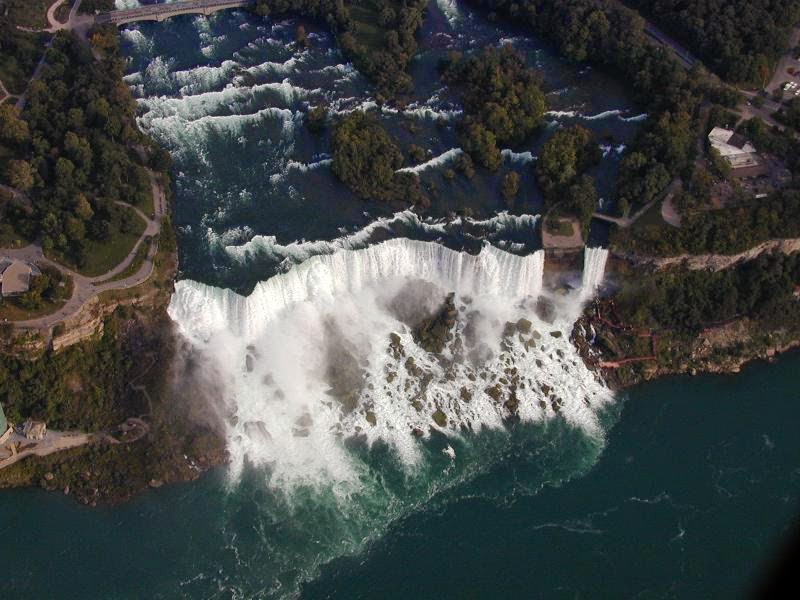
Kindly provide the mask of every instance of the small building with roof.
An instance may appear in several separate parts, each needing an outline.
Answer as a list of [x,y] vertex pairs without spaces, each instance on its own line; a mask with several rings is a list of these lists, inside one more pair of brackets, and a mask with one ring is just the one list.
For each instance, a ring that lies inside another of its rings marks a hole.
[[0,296],[5,297],[15,296],[23,294],[29,290],[32,277],[39,275],[40,271],[36,266],[24,261],[5,258],[0,259]]
[[717,150],[726,162],[731,166],[733,175],[737,177],[749,177],[766,173],[769,169],[759,155],[755,147],[743,136],[731,130],[715,126],[709,134],[708,138],[712,147]]

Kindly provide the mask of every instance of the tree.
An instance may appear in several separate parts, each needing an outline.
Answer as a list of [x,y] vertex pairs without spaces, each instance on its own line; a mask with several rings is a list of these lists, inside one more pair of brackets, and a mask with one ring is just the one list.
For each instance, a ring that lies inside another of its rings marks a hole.
[[34,172],[29,162],[24,160],[18,160],[14,159],[9,161],[6,171],[6,178],[10,186],[25,192],[29,191],[34,186]]
[[13,105],[7,103],[5,104],[0,104],[0,141],[6,142],[16,146],[21,146],[29,141],[30,135],[28,125],[23,119],[19,118],[19,115]]
[[486,127],[479,123],[474,123],[469,125],[462,138],[462,144],[465,150],[478,164],[492,171],[497,170],[502,162],[502,158],[500,150],[497,145],[497,140],[495,135]]
[[403,159],[402,152],[374,115],[357,111],[344,117],[336,126],[332,138],[333,161],[332,169],[335,175],[361,198],[388,201],[400,199],[405,195],[407,185],[415,186],[416,176],[396,172],[402,167]]
[[580,126],[570,128],[557,131],[543,146],[536,164],[537,180],[546,198],[552,201],[570,185],[574,182],[577,176],[596,163],[601,157],[600,151],[590,131]]
[[539,74],[527,67],[523,58],[508,45],[499,50],[490,48],[478,55],[465,59],[458,53],[451,53],[448,59],[442,63],[445,81],[463,89],[464,118],[461,127],[462,147],[482,166],[495,170],[499,165],[499,147],[518,145],[525,141],[541,124],[546,107],[544,95],[540,88],[541,80]]
[[317,105],[308,111],[305,116],[304,122],[307,129],[312,133],[319,134],[324,130],[328,116],[328,109],[323,105]]
[[74,212],[77,217],[83,221],[89,221],[93,216],[94,212],[88,200],[84,194],[79,194],[76,196],[75,203]]

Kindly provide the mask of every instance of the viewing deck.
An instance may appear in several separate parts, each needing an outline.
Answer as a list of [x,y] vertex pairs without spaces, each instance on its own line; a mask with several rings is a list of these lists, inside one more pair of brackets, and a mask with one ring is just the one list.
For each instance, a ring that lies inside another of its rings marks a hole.
[[163,21],[179,15],[194,14],[210,15],[217,11],[234,8],[242,8],[255,4],[255,0],[186,0],[170,3],[149,5],[131,9],[117,10],[97,15],[95,19],[95,24],[112,24],[118,26],[141,21]]

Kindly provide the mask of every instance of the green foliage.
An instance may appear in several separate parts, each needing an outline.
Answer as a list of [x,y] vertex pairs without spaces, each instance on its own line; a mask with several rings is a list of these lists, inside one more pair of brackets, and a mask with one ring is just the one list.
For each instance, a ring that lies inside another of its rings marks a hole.
[[538,183],[545,197],[549,202],[553,202],[561,197],[564,192],[577,178],[581,174],[598,162],[601,157],[601,153],[590,131],[580,126],[558,130],[542,147],[535,167]]
[[29,142],[30,138],[30,132],[27,124],[19,115],[15,108],[10,104],[2,104],[0,107],[0,143],[4,144],[13,148],[17,148],[23,146]]
[[33,362],[0,355],[0,396],[9,421],[19,423],[28,418],[43,419],[54,429],[82,429],[92,431],[100,430],[120,422],[124,416],[114,399],[125,397],[124,371],[130,367],[130,359],[124,355],[116,339],[116,325],[111,321],[101,339],[74,346],[58,354],[48,354]]
[[618,3],[593,0],[472,0],[473,4],[482,6],[517,23],[526,23],[535,31],[555,44],[566,57],[578,61],[588,60],[616,72],[630,84],[637,98],[648,110],[650,118],[640,134],[628,147],[629,160],[623,160],[620,166],[617,205],[620,213],[625,214],[655,197],[668,185],[670,177],[688,169],[691,165],[693,132],[698,128],[695,119],[705,98],[710,95],[719,96],[714,88],[710,88],[708,78],[698,68],[688,71],[669,53],[651,43],[644,29],[645,22],[639,15]]
[[6,180],[10,186],[25,192],[29,191],[34,186],[34,172],[29,161],[13,159],[7,162],[5,174]]
[[754,82],[763,85],[772,66],[787,47],[790,29],[800,18],[800,4],[795,0],[691,0],[627,0],[628,4],[641,10],[667,29],[669,33],[688,44],[711,68],[724,78],[733,82]]
[[526,67],[523,58],[509,45],[499,50],[490,48],[475,56],[464,58],[457,54],[451,55],[443,77],[450,83],[460,87],[463,93],[464,115],[462,126],[462,146],[479,164],[492,170],[497,169],[500,163],[500,146],[517,146],[525,141],[540,125],[546,107],[544,95],[540,89],[541,79],[538,73]]
[[332,140],[333,162],[332,168],[335,175],[361,198],[392,202],[403,202],[424,203],[425,199],[420,191],[418,179],[414,174],[396,172],[403,166],[403,156],[400,149],[373,114],[357,111],[344,117],[335,127]]
[[625,323],[681,332],[696,333],[703,328],[739,317],[748,317],[770,323],[792,322],[800,317],[800,303],[793,295],[795,287],[800,281],[800,252],[787,256],[781,254],[765,255],[734,268],[716,272],[676,270],[638,279],[627,284],[616,297],[617,310]]
[[[41,238],[47,250],[54,250],[72,264],[83,267],[95,250],[107,253],[107,242],[116,232],[129,233],[139,229],[138,221],[114,202],[120,200],[144,207],[151,195],[149,177],[129,148],[144,141],[134,122],[136,106],[126,85],[122,82],[123,62],[117,55],[115,36],[110,38],[112,46],[106,45],[104,58],[97,62],[83,42],[70,33],[61,31],[55,38],[40,79],[29,86],[27,104],[21,120],[14,118],[4,110],[0,111],[0,137],[6,144],[13,143],[16,156],[7,162],[0,171],[9,184],[28,192],[32,200],[33,211],[13,211],[9,214],[14,228],[29,239]],[[161,168],[168,167],[168,155],[156,152],[155,159]],[[128,253],[123,247],[122,256]]]
[[20,30],[6,18],[0,16],[0,79],[8,92],[12,94],[19,94],[23,92],[29,79],[33,72],[37,63],[44,51],[44,34],[33,33]]
[[714,253],[719,254],[735,254],[770,239],[800,238],[800,190],[781,190],[766,198],[730,209],[692,212],[684,216],[681,228],[654,225],[617,231],[612,242],[614,246],[625,250],[647,255],[669,256],[687,253],[694,254]]
[[328,109],[323,105],[317,105],[309,110],[305,115],[304,123],[306,127],[311,133],[320,134],[325,128],[328,117]]
[[19,302],[22,307],[27,310],[37,310],[48,304],[56,304],[61,303],[67,300],[71,294],[71,287],[65,276],[57,269],[47,266],[41,267],[41,274],[32,278],[28,292],[24,294],[19,298]]

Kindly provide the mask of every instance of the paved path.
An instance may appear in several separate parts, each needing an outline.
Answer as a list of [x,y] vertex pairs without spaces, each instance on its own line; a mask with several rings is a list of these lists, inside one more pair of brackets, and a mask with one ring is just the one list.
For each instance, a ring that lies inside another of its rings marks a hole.
[[0,81],[0,104],[2,104],[6,99],[11,98],[18,98],[18,96],[10,93],[5,87],[1,79]]
[[621,227],[626,228],[630,226],[638,220],[657,200],[652,200],[640,209],[640,210],[630,217],[614,217],[604,213],[596,212],[592,214],[593,218],[615,224]]
[[43,440],[30,440],[14,432],[3,446],[10,447],[15,443],[19,443],[20,451],[13,453],[8,457],[0,460],[0,469],[7,467],[29,456],[45,456],[56,452],[81,446],[90,442],[94,438],[93,434],[78,432],[64,432],[48,430]]
[[[82,446],[94,442],[104,442],[112,444],[128,444],[133,443],[141,439],[149,433],[150,427],[148,423],[137,417],[131,417],[113,430],[113,435],[108,430],[97,433],[86,433],[78,431],[57,431],[48,429],[42,440],[30,440],[15,432],[0,447],[0,469],[7,467],[29,456],[45,456],[57,452]],[[15,453],[12,449],[17,443],[20,450]]]
[[[152,243],[143,263],[136,273],[115,281],[108,281],[127,269],[133,262],[141,245],[146,242],[147,237],[156,237],[161,232],[161,222],[167,210],[165,195],[153,172],[148,169],[153,191],[154,207],[154,219],[150,218],[137,208],[122,202],[116,203],[133,209],[147,224],[144,232],[125,259],[110,271],[94,277],[87,277],[51,260],[44,256],[41,246],[34,244],[18,249],[0,249],[0,256],[51,266],[73,279],[73,293],[69,300],[56,312],[34,319],[14,322],[15,326],[28,329],[48,329],[54,325],[77,314],[90,299],[105,291],[127,289],[141,284],[151,277],[154,267],[154,258],[157,251],[157,243]],[[24,196],[17,191],[11,190],[16,194]]]

